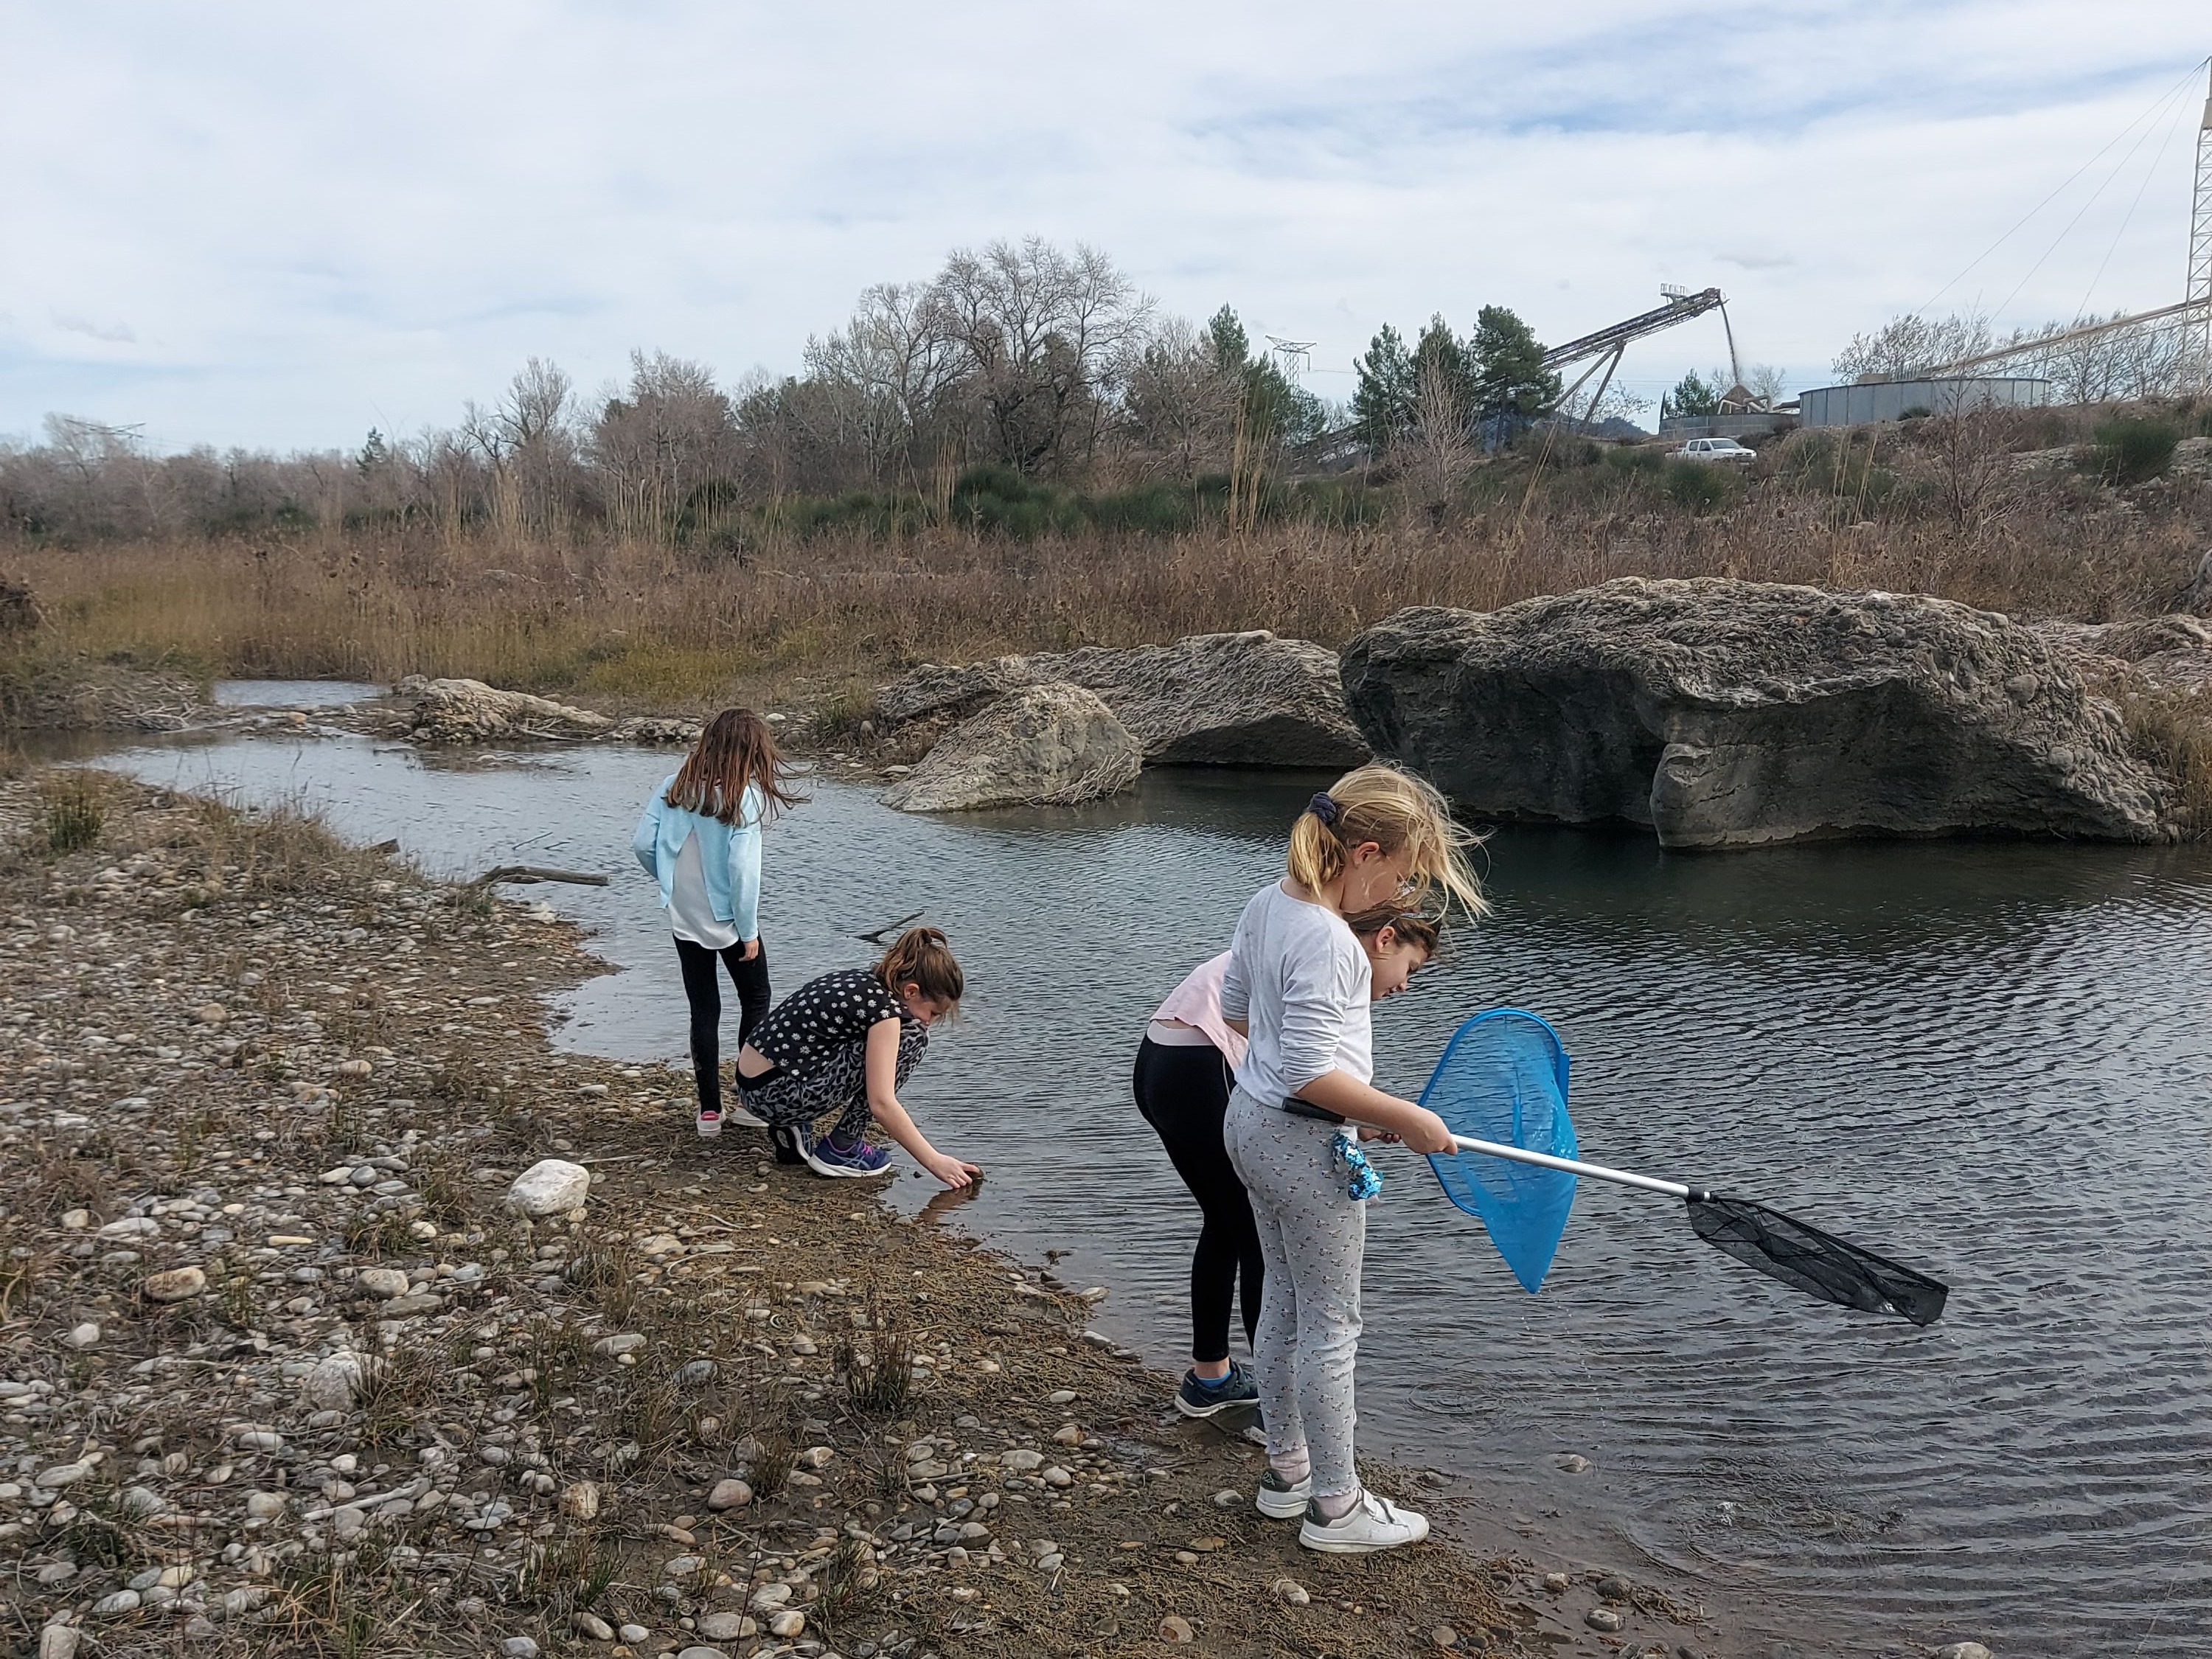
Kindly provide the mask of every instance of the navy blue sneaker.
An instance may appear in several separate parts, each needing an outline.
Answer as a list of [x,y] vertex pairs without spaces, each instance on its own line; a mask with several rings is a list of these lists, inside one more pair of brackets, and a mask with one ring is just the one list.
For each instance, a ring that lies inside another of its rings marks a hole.
[[1225,1409],[1254,1406],[1258,1399],[1256,1386],[1249,1373],[1232,1359],[1228,1372],[1219,1379],[1201,1379],[1193,1371],[1186,1373],[1174,1399],[1177,1412],[1188,1418],[1207,1419]]
[[842,1177],[870,1177],[888,1173],[891,1168],[889,1153],[861,1139],[848,1147],[839,1147],[832,1138],[825,1135],[813,1140],[805,1152],[805,1161],[818,1176]]
[[809,1137],[804,1127],[799,1125],[783,1125],[770,1127],[769,1136],[777,1164],[782,1165],[802,1165],[806,1164]]

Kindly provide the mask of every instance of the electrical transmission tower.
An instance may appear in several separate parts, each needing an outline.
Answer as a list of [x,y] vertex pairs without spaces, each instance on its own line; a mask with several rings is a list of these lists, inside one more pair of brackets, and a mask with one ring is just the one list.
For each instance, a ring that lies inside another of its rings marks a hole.
[[2212,388],[2212,83],[2208,83],[2208,96],[2197,139],[2185,300],[2194,309],[2185,313],[2185,360],[2199,391]]
[[1316,342],[1292,340],[1270,335],[1266,337],[1278,361],[1280,370],[1287,378],[1310,368],[1310,351]]

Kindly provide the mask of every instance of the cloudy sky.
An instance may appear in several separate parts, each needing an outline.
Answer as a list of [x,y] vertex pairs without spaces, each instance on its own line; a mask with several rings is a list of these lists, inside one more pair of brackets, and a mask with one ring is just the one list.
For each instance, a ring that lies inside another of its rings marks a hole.
[[[552,357],[588,390],[621,374],[632,347],[662,348],[737,374],[794,369],[808,333],[835,328],[868,283],[927,276],[949,247],[1032,234],[1104,248],[1167,308],[1199,318],[1227,301],[1260,333],[1315,340],[1313,390],[1347,396],[1350,360],[1386,319],[1409,329],[1439,310],[1463,330],[1482,303],[1510,304],[1554,342],[1648,307],[1662,282],[1724,289],[1744,358],[1783,366],[1791,389],[1823,383],[1837,348],[1901,309],[1980,306],[2002,325],[2179,299],[2192,161],[2212,21],[2202,0],[1820,0],[1762,6],[1573,0],[1540,6],[1249,2],[763,5],[749,0],[501,1],[344,7],[226,0],[172,8],[101,0],[0,0],[0,437],[28,438],[53,410],[143,427],[155,444],[319,447],[454,421],[465,398],[490,399],[528,356]],[[1726,356],[1718,319],[1706,318],[1635,349],[1623,374],[1645,395]]]

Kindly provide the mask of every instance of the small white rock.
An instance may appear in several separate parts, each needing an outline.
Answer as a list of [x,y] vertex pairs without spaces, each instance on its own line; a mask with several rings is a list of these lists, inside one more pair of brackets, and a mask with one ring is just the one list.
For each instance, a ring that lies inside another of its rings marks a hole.
[[1937,1650],[1936,1659],[1992,1659],[1991,1650],[1984,1644],[1974,1641],[1965,1641],[1947,1645]]
[[803,1632],[805,1626],[805,1615],[797,1608],[787,1608],[769,1619],[768,1628],[771,1635],[781,1639],[795,1638]]
[[527,1218],[544,1218],[584,1208],[591,1185],[590,1171],[579,1164],[549,1158],[537,1163],[514,1178],[506,1198],[510,1207]]
[[710,1511],[720,1512],[744,1506],[753,1501],[753,1491],[745,1480],[736,1479],[725,1479],[716,1483],[707,1498],[707,1506]]
[[598,1641],[608,1641],[612,1639],[615,1633],[612,1626],[596,1615],[586,1611],[576,1613],[572,1621],[578,1632],[589,1639]]
[[407,1294],[412,1286],[410,1275],[403,1270],[388,1267],[364,1267],[358,1272],[356,1278],[362,1289],[374,1295],[385,1299],[391,1299]]
[[1271,1587],[1272,1592],[1277,1599],[1287,1605],[1302,1607],[1310,1604],[1311,1598],[1310,1593],[1292,1578],[1284,1577],[1275,1580]]
[[70,1346],[81,1349],[94,1346],[100,1341],[101,1334],[100,1328],[96,1323],[87,1322],[76,1325],[66,1334],[64,1340]]
[[137,1611],[142,1604],[142,1597],[139,1592],[126,1589],[112,1593],[96,1601],[89,1610],[93,1617],[112,1617]]
[[318,1409],[342,1411],[349,1409],[366,1390],[375,1362],[351,1351],[342,1351],[320,1359],[304,1381],[303,1392],[308,1402]]

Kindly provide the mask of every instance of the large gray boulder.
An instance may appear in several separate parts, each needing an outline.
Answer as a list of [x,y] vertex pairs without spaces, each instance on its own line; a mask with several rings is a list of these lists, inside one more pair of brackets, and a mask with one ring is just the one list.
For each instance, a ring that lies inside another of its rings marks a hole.
[[1431,607],[1404,611],[1352,641],[1343,655],[1346,702],[1375,749],[1422,770],[1471,815],[1496,818],[1650,824],[1668,848],[1746,847],[1819,837],[2003,833],[2143,842],[2162,837],[2163,786],[2130,752],[2122,720],[2035,633],[2003,617],[1935,599],[1733,581],[1623,579],[1568,595],[1532,599],[1487,614]]
[[1133,785],[1142,764],[1142,750],[1136,738],[1097,696],[1079,686],[1054,681],[1012,690],[946,732],[913,771],[882,793],[884,805],[919,813],[1021,805],[1073,805],[1115,793]]
[[890,730],[961,720],[1014,688],[1053,681],[1073,684],[1094,692],[1139,740],[1146,763],[1344,769],[1368,759],[1368,751],[1344,706],[1336,654],[1313,642],[1252,632],[1191,636],[1170,645],[1117,650],[1092,647],[1068,653],[1006,657],[961,667],[925,665],[878,692],[877,713]]

